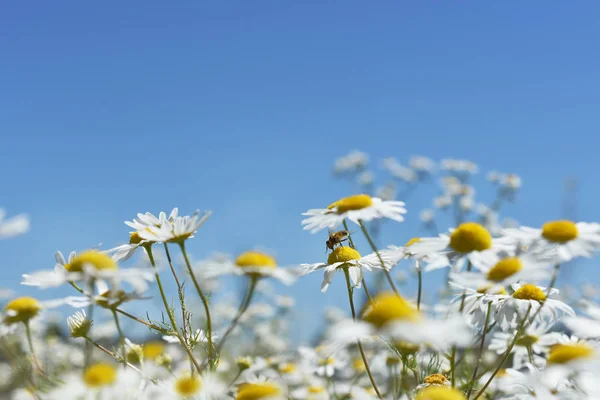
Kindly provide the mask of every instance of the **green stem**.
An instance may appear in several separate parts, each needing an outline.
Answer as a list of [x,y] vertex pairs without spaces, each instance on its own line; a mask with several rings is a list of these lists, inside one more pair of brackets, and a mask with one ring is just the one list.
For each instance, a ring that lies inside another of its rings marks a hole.
[[169,334],[169,332],[162,328],[158,326],[143,320],[123,310],[116,308],[114,310],[119,313],[129,318],[150,328],[155,330],[164,335]]
[[[86,341],[84,351],[84,369],[88,367],[91,361],[93,349],[89,342]],[[89,295],[92,299],[88,307],[87,313],[87,317],[89,320],[93,320],[94,302],[93,300],[94,296],[94,285],[92,281],[89,286],[90,291]]]
[[191,277],[195,287],[203,303],[207,320],[207,334],[208,346],[209,364],[213,367],[215,362],[213,350],[212,335],[212,326],[208,300],[201,289],[197,281],[192,269],[185,247],[185,242],[180,240],[179,244],[180,248],[185,260],[188,271]]
[[420,307],[422,294],[422,271],[420,265],[418,269],[417,270],[418,280],[418,284],[417,303],[417,310],[420,311]]
[[112,308],[112,312],[118,332],[119,336],[119,343],[121,348],[123,359],[124,367],[126,366],[127,360],[127,353],[126,353],[124,337],[122,332],[118,318],[117,312],[113,309]]
[[242,316],[248,308],[254,293],[256,285],[259,280],[255,277],[250,278],[248,289],[244,298],[240,306],[236,315],[230,324],[220,341],[216,351],[217,355],[219,355],[229,334],[233,331],[238,324]]
[[[365,354],[360,340],[357,340],[357,342],[361,356],[365,366],[365,369],[367,373],[371,383],[379,399],[382,400],[382,396],[377,386],[373,377]],[[353,320],[356,320],[356,313],[354,305],[353,297],[352,292],[352,287],[348,270],[348,268],[343,268],[344,273],[345,275],[347,288],[349,299]]]
[[29,321],[25,322],[24,322],[26,333],[27,340],[31,356],[33,366],[39,370],[39,371],[43,371],[39,363],[35,353],[32,338],[30,326]]
[[[89,343],[108,355],[117,361],[119,361],[119,357],[115,354],[101,345],[96,342],[87,336],[84,336],[84,340],[85,338],[88,344]],[[124,363],[127,366],[138,372],[144,376],[143,372],[140,369],[129,363],[125,360]]]
[[483,387],[477,394],[473,400],[476,400],[482,396],[487,388],[506,362],[510,356],[512,350],[523,331],[532,307],[531,308],[531,304],[528,309],[526,314],[521,322],[513,340],[507,349],[501,361],[496,368],[488,380]]
[[198,362],[195,358],[190,347],[188,346],[187,342],[183,337],[179,331],[175,318],[170,309],[168,303],[156,265],[154,258],[152,253],[151,246],[145,246],[151,264],[154,270],[156,280],[158,285],[162,300],[173,330],[182,345],[199,373],[201,372],[201,368]]
[[467,400],[470,399],[473,387],[483,355],[483,351],[486,337],[487,330],[490,318],[491,311],[491,307],[492,303],[490,301],[488,304],[485,322],[479,349],[479,356],[469,384],[469,388],[467,394]]
[[369,234],[362,221],[363,220],[359,220],[359,224],[363,233],[364,234],[372,249],[376,254],[380,262],[381,266],[390,285],[394,292],[399,296],[399,293],[388,270],[387,270],[382,258],[375,244],[371,238]]

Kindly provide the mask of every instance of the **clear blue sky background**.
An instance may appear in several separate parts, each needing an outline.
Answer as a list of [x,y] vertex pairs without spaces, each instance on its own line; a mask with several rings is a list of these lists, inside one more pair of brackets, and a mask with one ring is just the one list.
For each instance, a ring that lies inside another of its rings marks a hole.
[[[106,248],[126,241],[128,228],[121,222],[142,211],[213,209],[214,215],[189,247],[197,258],[215,251],[236,252],[258,245],[275,249],[281,264],[322,260],[324,234],[313,236],[300,229],[301,212],[351,193],[350,185],[331,179],[333,160],[355,148],[368,152],[374,160],[391,155],[405,161],[412,153],[434,158],[465,157],[477,162],[483,172],[493,169],[521,174],[525,183],[517,204],[504,210],[529,226],[559,217],[562,182],[566,176],[579,176],[578,216],[585,220],[600,220],[597,185],[600,72],[599,2],[360,1],[191,1],[172,3],[134,0],[125,2],[5,2],[0,13],[0,169],[2,173],[0,205],[11,213],[29,212],[33,228],[26,236],[0,242],[2,285],[30,294],[38,291],[17,286],[22,272],[53,267],[53,252],[87,248],[102,242]],[[320,275],[303,279],[288,292],[296,296],[310,327],[315,325],[324,304],[346,305],[340,281],[326,295],[319,292]],[[385,242],[398,244],[418,233],[418,210],[429,205],[434,188],[418,193],[409,199],[407,223],[386,229]],[[481,190],[481,197],[490,201],[492,195]]]

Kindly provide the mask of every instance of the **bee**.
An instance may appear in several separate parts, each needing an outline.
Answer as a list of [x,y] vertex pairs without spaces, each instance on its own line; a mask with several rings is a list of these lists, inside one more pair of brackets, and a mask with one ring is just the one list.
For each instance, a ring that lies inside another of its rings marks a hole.
[[341,231],[334,232],[330,232],[328,238],[326,242],[326,253],[328,249],[333,251],[335,247],[336,244],[342,245],[342,243],[348,240],[350,234],[348,231],[344,230],[339,230]]

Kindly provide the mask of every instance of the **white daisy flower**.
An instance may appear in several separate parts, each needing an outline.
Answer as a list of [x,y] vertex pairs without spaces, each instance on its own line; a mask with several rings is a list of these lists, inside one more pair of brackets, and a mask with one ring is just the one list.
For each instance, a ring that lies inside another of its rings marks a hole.
[[224,275],[231,275],[246,276],[253,279],[272,277],[287,285],[291,285],[295,280],[297,275],[292,268],[283,268],[278,266],[275,258],[265,253],[257,251],[248,251],[238,255],[236,259],[232,260],[227,257],[222,256],[216,259],[202,261],[197,264],[202,265],[203,272],[202,275],[208,279]]
[[153,242],[180,242],[192,238],[197,229],[204,224],[211,214],[210,210],[201,215],[198,210],[191,216],[178,216],[178,208],[174,208],[168,218],[164,212],[160,213],[158,218],[150,213],[142,214],[138,214],[137,218],[130,222],[126,221],[127,225],[135,229],[141,239]]
[[566,220],[559,220],[545,223],[541,229],[537,229],[528,227],[522,227],[515,229],[507,229],[503,230],[503,234],[520,241],[523,245],[528,246],[530,251],[543,252],[557,252],[559,262],[566,262],[577,257],[589,257],[600,248],[600,224],[581,222],[576,223]]
[[24,214],[19,214],[10,218],[5,218],[6,214],[4,209],[0,208],[0,239],[5,239],[21,235],[29,231],[30,227],[30,220],[28,216]]
[[384,159],[382,163],[384,168],[395,178],[407,182],[413,182],[417,180],[418,176],[416,172],[412,169],[404,166],[397,160],[393,157],[389,157]]
[[460,225],[448,234],[442,234],[438,237],[424,238],[420,238],[417,242],[413,243],[410,250],[415,256],[428,256],[433,262],[424,269],[427,271],[453,265],[453,270],[460,270],[463,264],[463,260],[470,257],[473,253],[489,250],[494,251],[514,249],[514,243],[504,238],[493,239],[488,230],[481,225],[473,222],[467,222]]
[[409,160],[409,166],[416,171],[428,174],[433,174],[436,169],[436,162],[430,158],[423,156],[411,156]]
[[500,323],[501,328],[505,330],[515,327],[526,314],[528,309],[531,307],[529,318],[536,314],[541,306],[542,307],[537,317],[540,319],[547,319],[552,322],[556,321],[560,317],[564,314],[574,316],[575,312],[571,307],[561,301],[556,299],[559,293],[558,289],[552,288],[548,293],[547,288],[534,285],[517,283],[512,285],[513,294],[504,296],[500,295],[501,299],[497,319]]
[[327,387],[327,382],[323,380],[319,380],[315,378],[311,378],[308,383],[297,388],[293,390],[290,394],[293,399],[302,400],[329,400],[330,398]]
[[304,369],[307,373],[315,373],[317,376],[331,378],[336,372],[345,368],[348,363],[348,359],[340,347],[324,346],[320,346],[315,348],[301,347],[298,348],[298,352],[301,358],[301,363],[300,367]]
[[363,267],[370,272],[373,268],[389,270],[398,263],[403,256],[401,252],[393,250],[385,250],[378,252],[385,265],[382,266],[378,256],[375,252],[363,257],[353,248],[347,246],[338,246],[329,255],[326,263],[302,264],[299,266],[304,269],[301,275],[305,275],[320,270],[324,270],[324,278],[321,287],[321,291],[325,292],[328,288],[336,271],[342,271],[347,267],[354,287],[360,287],[363,276]]
[[345,218],[357,224],[361,221],[369,221],[382,218],[388,218],[401,223],[404,219],[402,215],[406,213],[405,203],[401,201],[385,201],[377,197],[372,197],[366,194],[360,194],[343,198],[333,203],[327,209],[311,209],[301,215],[309,216],[301,222],[305,230],[309,230],[314,233],[326,228],[334,229],[342,224]]
[[329,332],[328,337],[332,342],[341,344],[354,342],[361,339],[368,339],[377,334],[395,341],[400,341],[418,345],[421,344],[439,350],[445,350],[454,345],[461,347],[470,344],[473,336],[471,329],[462,317],[450,317],[443,320],[435,320],[424,317],[413,305],[394,293],[383,292],[374,297],[372,302],[368,303],[362,313],[361,321],[345,320],[335,325]]
[[11,300],[5,305],[4,310],[3,322],[8,325],[11,325],[20,322],[27,323],[31,320],[39,315],[43,310],[68,305],[77,308],[85,307],[86,302],[81,302],[81,297],[68,296],[64,298],[56,299],[52,300],[40,301],[32,297],[26,296],[22,296]]
[[454,289],[457,293],[451,304],[451,310],[457,313],[460,311],[460,304],[463,307],[462,314],[468,317],[468,322],[478,328],[483,328],[485,323],[488,305],[491,304],[489,325],[495,322],[495,316],[499,309],[507,294],[506,290],[502,287],[491,290],[489,288],[483,287],[476,289],[462,286],[454,282],[450,282],[450,287]]
[[214,374],[208,373],[201,375],[191,375],[187,372],[182,371],[175,374],[168,379],[148,388],[148,398],[175,400],[185,399],[192,400],[228,400],[232,398],[227,395],[227,385]]
[[287,400],[287,390],[285,386],[282,382],[262,376],[258,377],[256,376],[248,375],[245,379],[245,381],[239,384],[234,399],[237,400],[244,400],[248,399],[257,400]]
[[596,304],[587,300],[580,301],[580,305],[585,313],[590,316],[590,318],[581,316],[566,317],[562,322],[576,335],[583,338],[587,338],[600,339],[600,307]]
[[335,161],[334,168],[334,173],[338,174],[345,173],[351,171],[364,169],[368,164],[368,156],[366,153],[355,150],[348,154],[339,158]]
[[525,253],[517,255],[512,255],[511,253],[501,252],[496,253],[487,251],[489,252],[473,253],[469,259],[478,272],[451,272],[450,279],[454,282],[464,287],[479,288],[485,287],[492,291],[522,281],[530,282],[545,279],[549,279],[552,274],[550,267],[554,264],[554,259],[550,258],[542,258],[532,253]]
[[[552,345],[558,343],[561,336],[559,332],[548,332],[553,325],[546,322],[536,322],[528,327],[516,342],[512,350],[513,356],[513,368],[519,370],[526,366],[527,363],[533,362],[537,368],[541,368],[545,366],[546,362],[546,357]],[[500,355],[505,353],[514,339],[514,332],[495,332],[492,336],[488,349],[495,352]]]

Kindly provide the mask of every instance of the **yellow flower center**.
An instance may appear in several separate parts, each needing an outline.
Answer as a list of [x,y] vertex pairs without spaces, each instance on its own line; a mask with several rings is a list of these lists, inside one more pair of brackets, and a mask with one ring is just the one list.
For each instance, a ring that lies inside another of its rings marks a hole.
[[445,385],[448,381],[448,380],[444,375],[440,374],[434,374],[427,376],[424,380],[425,385],[426,384],[439,385]]
[[594,349],[587,345],[582,343],[576,343],[572,344],[556,344],[550,348],[550,354],[548,354],[548,364],[565,364],[572,361],[584,358],[591,358],[594,354]]
[[387,292],[378,294],[373,300],[374,301],[368,303],[363,313],[362,319],[380,328],[392,321],[399,320],[405,320],[414,321],[419,318],[419,314],[417,310],[404,299],[394,293]]
[[323,393],[325,392],[325,388],[321,386],[309,386],[307,389],[308,393],[315,394],[319,393]]
[[276,262],[274,258],[266,254],[260,252],[254,251],[248,251],[239,255],[236,260],[235,263],[237,266],[242,268],[249,267],[263,267],[276,268],[277,266]]
[[139,236],[138,232],[132,232],[130,235],[129,243],[132,244],[139,244],[143,239]]
[[357,358],[353,360],[352,364],[354,369],[358,372],[362,372],[366,370],[364,362],[361,358]]
[[415,398],[415,400],[466,400],[466,396],[462,392],[457,389],[449,387],[443,386],[429,386],[419,392]]
[[5,306],[4,310],[7,314],[4,319],[8,325],[19,322],[27,322],[38,314],[41,309],[39,302],[35,298],[29,297],[20,297],[11,301]]
[[193,395],[199,392],[202,386],[202,382],[199,376],[184,376],[176,379],[174,386],[175,391],[182,397],[188,397]]
[[241,385],[235,398],[235,400],[258,400],[271,397],[279,396],[283,395],[281,389],[277,386],[273,384],[269,383],[247,383]]
[[[397,341],[393,343],[394,346],[401,354],[408,355],[416,353],[419,349],[419,345],[404,341]],[[393,358],[396,359],[397,361],[397,358]]]
[[327,264],[332,264],[342,262],[346,262],[354,260],[359,260],[361,257],[360,253],[354,249],[350,247],[345,246],[341,246],[334,249],[329,255],[327,260]]
[[517,346],[530,347],[538,341],[540,339],[536,336],[532,335],[527,335],[520,337],[516,342]]
[[575,344],[558,344],[551,347],[548,358],[548,364],[564,364],[575,360],[589,358],[593,356],[594,352],[593,348],[585,344],[581,343]]
[[83,380],[86,385],[91,388],[96,388],[104,386],[110,385],[115,382],[117,375],[117,369],[110,364],[106,363],[97,363],[88,367],[85,371],[83,376]]
[[110,308],[108,309],[116,308],[128,299],[128,295],[122,290],[114,291],[109,289],[108,291],[101,293],[96,301],[98,305],[104,308]]
[[498,371],[497,377],[501,377],[506,376],[509,374],[506,371],[506,369],[502,369]]
[[503,295],[507,295],[507,293],[504,287],[497,288],[493,293],[488,292],[491,288],[491,286],[487,286],[485,287],[484,287],[477,289],[477,292],[481,294],[486,294]]
[[98,270],[114,270],[118,268],[116,263],[111,257],[104,253],[97,251],[92,250],[88,251],[85,251],[79,254],[74,258],[72,262],[65,265],[65,269],[70,272],[82,272],[84,265],[89,265]]
[[329,357],[321,360],[319,360],[318,364],[322,366],[331,365],[333,365],[335,361],[333,357]]
[[421,239],[418,237],[413,237],[415,238],[411,238],[405,245],[405,247],[408,247],[420,241]]
[[559,220],[545,223],[542,228],[542,236],[549,241],[554,242],[561,243],[565,243],[574,239],[578,237],[578,230],[576,226],[573,222],[566,220]]
[[513,298],[524,300],[531,300],[544,301],[546,298],[546,296],[542,290],[536,286],[532,284],[525,284],[513,293]]
[[340,214],[353,210],[358,210],[366,208],[372,206],[373,202],[371,197],[366,194],[360,194],[343,198],[335,202],[328,206],[329,210],[336,208],[337,213]]
[[296,371],[296,366],[292,363],[284,363],[279,366],[279,371],[282,373],[287,374],[292,373]]
[[165,345],[161,342],[155,341],[153,342],[149,342],[143,345],[143,352],[144,358],[150,360],[154,360],[161,355],[165,353]]
[[501,260],[497,263],[488,271],[487,276],[488,279],[495,282],[500,282],[518,272],[522,269],[522,264],[518,257],[512,257],[510,258],[506,258]]
[[450,237],[450,247],[459,252],[466,253],[474,251],[482,251],[491,248],[492,242],[492,238],[489,232],[482,225],[472,222],[467,222],[458,226],[452,233]]

